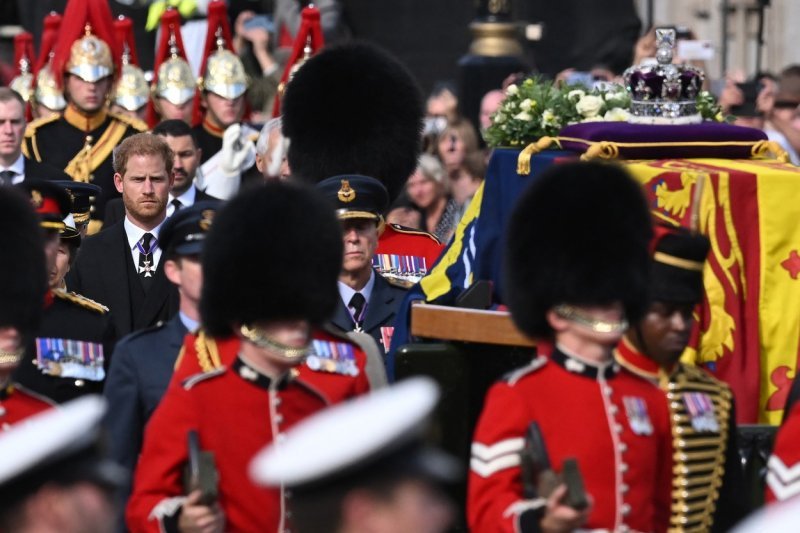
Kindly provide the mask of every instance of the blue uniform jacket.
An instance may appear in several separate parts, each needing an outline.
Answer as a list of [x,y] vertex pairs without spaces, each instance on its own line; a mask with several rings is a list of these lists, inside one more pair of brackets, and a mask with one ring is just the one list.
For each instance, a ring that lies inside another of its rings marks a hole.
[[[104,391],[104,395],[109,404],[106,426],[109,434],[111,458],[133,473],[142,445],[145,425],[156,408],[165,392],[172,376],[175,363],[188,330],[176,314],[172,319],[160,325],[130,334],[118,342],[113,353],[112,360]],[[131,491],[129,486],[124,491],[125,500]]]

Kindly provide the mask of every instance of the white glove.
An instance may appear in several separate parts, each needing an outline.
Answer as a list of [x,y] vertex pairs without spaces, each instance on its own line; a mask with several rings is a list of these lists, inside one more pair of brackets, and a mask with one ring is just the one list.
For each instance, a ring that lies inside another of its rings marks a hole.
[[256,151],[253,142],[244,135],[240,124],[233,124],[227,128],[223,134],[222,147],[220,151],[220,168],[225,175],[230,176],[241,173],[251,167],[255,162]]

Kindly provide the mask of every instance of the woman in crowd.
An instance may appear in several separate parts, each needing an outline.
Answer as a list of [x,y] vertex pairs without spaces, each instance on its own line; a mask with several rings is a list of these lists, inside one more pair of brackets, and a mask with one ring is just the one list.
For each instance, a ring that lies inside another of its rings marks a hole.
[[423,213],[423,229],[433,234],[443,242],[447,242],[454,232],[460,210],[458,204],[450,197],[448,179],[444,167],[437,157],[427,154],[421,154],[417,168],[406,183],[406,190],[410,199]]

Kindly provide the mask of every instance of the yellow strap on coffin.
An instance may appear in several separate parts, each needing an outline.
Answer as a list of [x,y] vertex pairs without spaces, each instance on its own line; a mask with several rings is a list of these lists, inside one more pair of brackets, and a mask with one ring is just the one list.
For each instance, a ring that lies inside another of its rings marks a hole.
[[624,143],[609,141],[588,141],[584,139],[569,137],[551,137],[545,136],[525,147],[518,156],[517,173],[521,175],[530,175],[530,161],[533,156],[549,148],[555,143],[561,149],[561,141],[566,141],[584,144],[587,148],[580,158],[583,162],[594,159],[618,159],[620,148],[673,147],[704,146],[709,147],[740,146],[751,146],[751,158],[766,158],[770,157],[782,163],[789,163],[789,154],[776,141],[763,140],[754,142],[750,141],[709,142],[699,141],[694,141],[663,143]]

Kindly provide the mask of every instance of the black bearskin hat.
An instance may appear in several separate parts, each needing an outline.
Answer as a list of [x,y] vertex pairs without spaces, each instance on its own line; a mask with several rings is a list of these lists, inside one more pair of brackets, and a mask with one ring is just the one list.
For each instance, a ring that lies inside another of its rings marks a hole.
[[688,231],[684,228],[667,228],[657,227],[655,243],[651,266],[649,295],[651,302],[665,302],[679,304],[696,304],[700,302],[704,293],[703,276],[704,265],[710,249],[710,241],[706,236]]
[[548,338],[553,333],[546,318],[547,311],[559,304],[586,305],[605,305],[621,301],[628,320],[632,322],[640,317],[646,307],[649,260],[648,246],[652,233],[651,219],[641,187],[619,166],[603,163],[566,163],[555,165],[538,177],[519,199],[510,218],[505,253],[505,299],[517,327],[531,337]]
[[45,296],[48,286],[48,276],[39,219],[31,205],[31,201],[20,189],[9,187],[0,187],[0,225],[6,229],[0,233],[0,247],[6,260],[0,262],[0,327],[15,327],[25,339],[35,331],[41,318]]
[[315,324],[323,322],[333,313],[338,297],[337,280],[341,269],[343,248],[340,225],[329,203],[315,191],[303,186],[274,180],[254,187],[246,188],[223,207],[215,217],[205,243],[202,258],[204,280],[200,308],[203,325],[212,336],[225,336],[230,334],[235,323],[250,324],[259,321],[294,319],[306,319]]
[[416,167],[421,145],[423,103],[420,89],[411,74],[397,59],[371,44],[351,43],[324,49],[304,64],[288,84],[282,106],[283,134],[290,139],[288,159],[293,176],[315,183],[332,176],[344,174],[360,174],[374,177],[384,184],[392,198],[396,197]]

